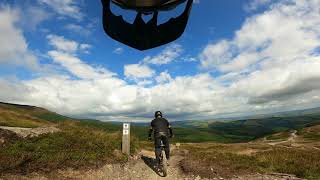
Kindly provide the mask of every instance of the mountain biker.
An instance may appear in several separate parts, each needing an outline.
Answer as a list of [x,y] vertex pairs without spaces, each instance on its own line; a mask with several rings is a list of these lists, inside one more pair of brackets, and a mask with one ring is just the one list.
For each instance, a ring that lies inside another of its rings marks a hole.
[[[155,153],[157,162],[160,163],[160,159],[159,157],[161,153],[161,140],[165,146],[165,151],[167,162],[169,162],[170,158],[170,153],[169,138],[171,138],[174,136],[173,133],[172,129],[167,119],[163,118],[162,115],[161,111],[156,111],[155,114],[155,119],[152,120],[151,125],[149,132],[148,139],[151,140],[151,135],[154,130],[154,137]],[[169,134],[170,132],[170,136]]]

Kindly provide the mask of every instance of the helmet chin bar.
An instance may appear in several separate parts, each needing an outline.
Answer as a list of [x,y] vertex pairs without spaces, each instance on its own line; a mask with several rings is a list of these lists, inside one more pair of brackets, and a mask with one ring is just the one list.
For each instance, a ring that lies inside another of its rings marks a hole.
[[183,33],[186,27],[189,17],[190,12],[192,7],[193,0],[187,0],[187,4],[185,9],[181,15],[175,18],[172,18],[168,21],[162,24],[157,25],[158,17],[158,10],[154,11],[152,19],[146,23],[142,18],[143,11],[136,11],[138,12],[133,24],[128,23],[123,19],[121,15],[117,16],[112,13],[110,5],[111,0],[101,0],[103,5],[103,26],[106,33],[112,38],[116,40],[133,48],[140,50],[145,50],[157,47],[171,42],[175,40],[180,37]]
[[187,0],[113,0],[111,1],[124,9],[128,9],[133,10],[144,13],[149,14],[155,11],[168,11],[173,9],[180,4],[184,3]]

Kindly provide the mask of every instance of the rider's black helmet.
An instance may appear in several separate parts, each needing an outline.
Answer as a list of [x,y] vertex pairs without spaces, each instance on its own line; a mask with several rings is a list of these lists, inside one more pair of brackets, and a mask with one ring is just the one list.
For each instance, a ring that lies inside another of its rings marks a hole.
[[162,117],[162,112],[160,111],[156,111],[155,114],[155,118],[159,117],[158,116]]

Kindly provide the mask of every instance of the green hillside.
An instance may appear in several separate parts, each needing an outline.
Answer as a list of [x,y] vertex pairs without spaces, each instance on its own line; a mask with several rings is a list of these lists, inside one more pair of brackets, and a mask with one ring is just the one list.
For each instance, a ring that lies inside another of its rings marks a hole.
[[62,121],[70,119],[66,117],[49,111],[45,109],[33,106],[22,105],[5,103],[0,102],[0,126],[24,127],[37,127],[51,124],[55,122]]
[[[294,129],[298,130],[306,127],[320,124],[320,115],[318,109],[316,108],[309,110],[304,110],[283,113],[287,115],[280,117],[278,112],[278,117],[268,117],[253,119],[229,121],[188,121],[173,122],[175,137],[172,141],[175,142],[220,142],[224,143],[245,142],[260,138],[269,135]],[[5,126],[32,127],[38,127],[58,123],[64,121],[77,121],[79,126],[98,129],[108,132],[114,132],[121,133],[122,129],[121,123],[104,122],[96,120],[85,120],[73,119],[54,113],[42,108],[32,106],[28,106],[4,103],[0,103],[0,110],[1,114],[0,119],[0,125]],[[138,125],[132,124],[131,134],[143,141],[147,139],[148,128],[148,123]],[[289,116],[290,113],[293,116]],[[294,116],[298,114],[300,116]]]
[[[107,163],[122,163],[126,162],[128,157],[121,153],[121,135],[120,128],[112,124],[103,123],[98,121],[82,121],[62,116],[39,107],[0,103],[0,126],[22,127],[29,128],[40,127],[44,128],[53,126],[59,130],[58,132],[44,134],[34,137],[21,138],[10,131],[6,130],[0,128],[0,176],[4,174],[26,174],[34,172],[51,172],[60,169],[72,168],[77,169],[84,169],[101,167]],[[134,153],[137,149],[139,144],[133,136],[131,151]]]
[[303,128],[320,124],[320,115],[314,115],[303,116],[291,117],[275,117],[259,119],[240,120],[236,121],[228,122],[216,122],[209,124],[210,132],[220,135],[224,137],[232,137],[234,140],[239,139],[239,141],[244,140],[248,141],[263,137],[267,135],[285,131],[292,129],[296,129],[298,130]]

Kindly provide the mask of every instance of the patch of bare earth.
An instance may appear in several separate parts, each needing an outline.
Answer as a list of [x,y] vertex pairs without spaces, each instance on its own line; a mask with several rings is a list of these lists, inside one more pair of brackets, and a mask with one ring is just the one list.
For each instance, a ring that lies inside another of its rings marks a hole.
[[5,129],[1,129],[0,127],[0,147],[4,144],[8,142],[12,142],[20,139],[22,138],[20,137],[15,133],[11,131]]
[[[45,134],[58,132],[61,131],[57,128],[53,126],[45,127],[32,128],[28,128],[14,127],[0,126],[0,130],[5,131],[9,131],[14,133],[18,136],[22,138],[36,137],[42,134]],[[1,139],[1,135],[0,137]]]

